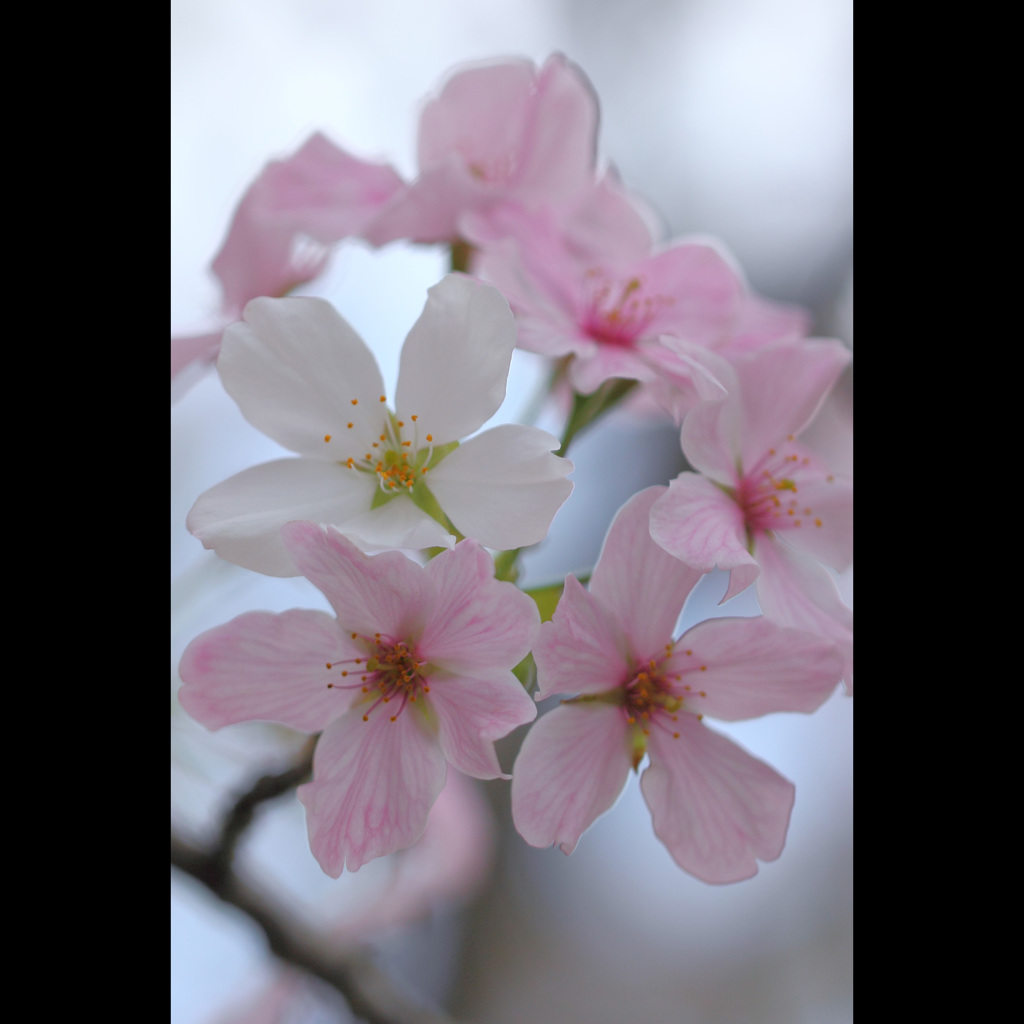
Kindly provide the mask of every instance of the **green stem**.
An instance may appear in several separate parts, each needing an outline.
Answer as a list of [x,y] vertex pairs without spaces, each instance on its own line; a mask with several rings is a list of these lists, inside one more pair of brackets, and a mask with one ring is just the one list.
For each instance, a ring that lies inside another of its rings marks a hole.
[[612,378],[602,384],[596,391],[589,395],[581,395],[575,392],[573,407],[566,425],[558,455],[565,456],[571,442],[577,434],[598,420],[626,397],[637,385],[638,381],[616,378]]
[[468,273],[470,264],[474,250],[471,244],[461,239],[456,239],[451,242],[450,261],[450,268],[452,272],[459,272]]
[[495,567],[495,578],[502,581],[506,581],[515,583],[518,578],[518,570],[517,563],[521,548],[498,552],[494,557]]

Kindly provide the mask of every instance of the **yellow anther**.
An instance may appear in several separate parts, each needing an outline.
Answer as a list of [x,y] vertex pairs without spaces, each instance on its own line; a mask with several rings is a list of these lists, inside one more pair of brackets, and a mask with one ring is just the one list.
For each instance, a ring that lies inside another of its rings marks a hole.
[[330,442],[332,435],[328,434],[327,433],[324,437],[324,441],[325,443]]

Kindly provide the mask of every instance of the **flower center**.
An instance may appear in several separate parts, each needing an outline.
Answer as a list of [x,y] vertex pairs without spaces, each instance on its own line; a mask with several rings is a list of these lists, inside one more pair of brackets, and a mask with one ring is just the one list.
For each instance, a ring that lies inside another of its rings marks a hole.
[[[336,440],[344,444],[350,452],[366,448],[365,452],[339,459],[340,464],[353,470],[377,475],[379,492],[375,505],[401,493],[413,493],[416,485],[437,462],[457,446],[458,441],[436,447],[431,433],[420,436],[416,414],[411,415],[408,422],[399,419],[389,410],[385,410],[387,414],[383,422],[383,429],[376,435],[369,434],[366,428],[366,419],[357,416],[346,423],[345,434],[337,437],[329,433],[324,435],[325,445]],[[351,399],[353,407],[360,405],[358,399]],[[379,401],[385,403],[386,397],[381,394]]]
[[822,528],[822,520],[799,494],[800,485],[812,476],[811,459],[794,451],[794,437],[790,435],[780,449],[771,449],[741,480],[736,491],[736,500],[744,512],[749,542],[758,534],[773,530],[796,529],[811,525],[816,528]]
[[469,172],[474,179],[484,185],[506,185],[510,183],[518,170],[518,157],[516,153],[511,151],[488,157],[473,155],[463,148],[462,154]]
[[425,663],[417,658],[415,651],[406,641],[396,640],[378,633],[371,638],[352,632],[352,640],[362,640],[368,656],[327,663],[326,667],[330,672],[339,668],[341,677],[347,681],[342,683],[330,682],[328,688],[359,690],[362,695],[356,703],[371,703],[362,716],[364,722],[369,720],[369,715],[381,705],[386,705],[398,700],[400,704],[388,718],[394,723],[408,704],[412,704],[431,690],[420,670]]
[[692,649],[681,652],[686,660],[673,659],[675,644],[668,642],[665,646],[663,659],[651,658],[639,667],[618,687],[613,690],[571,698],[561,703],[578,704],[596,702],[619,706],[629,726],[633,769],[637,770],[646,753],[647,743],[652,728],[659,728],[670,734],[674,740],[680,737],[675,725],[680,711],[696,714],[698,720],[704,716],[693,708],[684,708],[684,701],[706,696],[705,692],[682,680],[691,672],[705,672],[708,666],[698,663]]
[[602,270],[593,269],[586,272],[584,310],[581,328],[587,336],[600,343],[625,347],[632,346],[637,339],[643,336],[659,306],[669,304],[672,300],[661,296],[644,296],[643,291],[644,285],[640,278],[632,277],[620,285],[609,280]]

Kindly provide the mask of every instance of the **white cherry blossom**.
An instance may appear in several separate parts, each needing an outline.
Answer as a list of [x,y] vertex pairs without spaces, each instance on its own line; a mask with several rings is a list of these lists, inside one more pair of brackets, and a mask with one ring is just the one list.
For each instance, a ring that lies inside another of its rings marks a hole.
[[256,298],[245,307],[244,320],[225,331],[218,367],[223,384],[249,422],[296,455],[246,469],[199,496],[188,517],[189,530],[222,558],[275,577],[299,574],[279,535],[288,521],[307,520],[333,526],[363,549],[450,547],[458,540],[451,529],[494,549],[517,548],[542,541],[555,513],[571,493],[571,462],[552,454],[560,442],[552,435],[531,426],[502,424],[461,442],[493,416],[503,401],[516,332],[509,304],[497,289],[464,275],[450,274],[429,290],[426,306],[405,340],[392,412],[377,363],[363,340],[328,302],[313,298]]

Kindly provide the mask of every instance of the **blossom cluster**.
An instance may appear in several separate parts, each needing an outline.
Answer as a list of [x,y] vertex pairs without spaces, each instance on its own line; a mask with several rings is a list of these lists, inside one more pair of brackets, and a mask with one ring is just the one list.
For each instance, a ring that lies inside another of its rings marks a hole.
[[[656,834],[682,869],[712,884],[742,880],[782,852],[794,798],[792,783],[704,722],[816,710],[842,683],[852,693],[852,616],[832,578],[852,561],[852,481],[803,439],[851,358],[840,341],[808,337],[807,315],[751,293],[728,250],[710,239],[659,240],[647,205],[597,159],[597,96],[579,68],[557,54],[541,65],[509,59],[458,69],[421,111],[416,180],[350,155],[317,133],[290,158],[269,163],[242,200],[213,269],[223,288],[222,325],[198,338],[172,339],[172,378],[188,364],[211,362],[247,421],[295,455],[249,468],[198,496],[187,520],[193,534],[220,557],[260,574],[308,578],[334,611],[249,612],[194,639],[181,659],[181,705],[210,729],[261,719],[318,735],[311,782],[300,787],[313,855],[331,876],[418,842],[450,768],[476,779],[511,778],[512,817],[526,843],[572,852],[584,831],[615,803],[631,771],[639,773]],[[568,575],[554,610],[516,583],[519,551],[541,542],[572,491],[571,438],[628,397],[676,424],[688,470],[632,496],[612,521],[588,586]],[[399,240],[449,248],[454,271],[432,287],[403,347],[397,383],[390,393],[371,350],[330,302],[288,294],[323,272],[332,246],[350,237],[377,247]],[[523,423],[485,428],[502,403],[515,347],[550,359],[552,397],[566,415],[562,438]],[[682,606],[701,579],[715,568],[729,573],[728,598],[754,586],[761,616],[707,620],[676,636]],[[530,725],[509,776],[499,764],[494,741]],[[561,703],[537,719],[537,701],[556,696]]]

